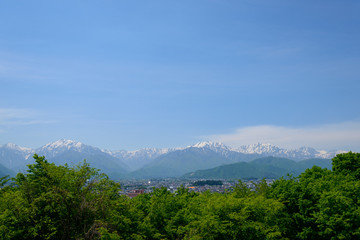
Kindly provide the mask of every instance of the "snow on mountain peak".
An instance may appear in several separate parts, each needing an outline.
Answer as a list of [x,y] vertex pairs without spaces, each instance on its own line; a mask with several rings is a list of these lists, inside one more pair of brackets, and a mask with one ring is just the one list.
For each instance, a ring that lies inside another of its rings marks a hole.
[[61,139],[54,142],[50,143],[49,143],[44,146],[46,148],[69,148],[67,149],[74,148],[81,148],[84,144],[80,142],[78,142],[71,140]]
[[247,154],[258,154],[269,153],[282,152],[283,150],[278,147],[268,143],[258,143],[254,144],[241,146],[238,148],[234,149],[235,151]]
[[17,149],[18,147],[16,144],[12,143],[8,143],[4,146],[7,148],[12,149]]
[[200,142],[195,144],[189,147],[198,148],[211,148],[209,149],[216,148],[224,148],[228,149],[225,145],[219,142],[203,141],[205,142]]
[[16,150],[24,152],[31,152],[32,150],[31,148],[21,147],[13,143],[8,143],[2,146],[9,149],[11,149]]
[[246,154],[258,154],[266,156],[272,156],[283,157],[293,159],[299,159],[297,160],[312,158],[331,158],[337,154],[336,152],[319,151],[313,148],[309,147],[301,147],[297,149],[285,149],[268,143],[262,144],[264,143],[256,143],[258,144],[244,145],[232,150]]
[[95,147],[92,147],[76,141],[64,139],[61,139],[54,142],[49,143],[40,148],[36,150],[39,154],[40,155],[44,155],[47,157],[53,157],[58,155],[64,152],[69,150],[79,152],[92,152],[96,151],[97,152],[101,152],[101,150]]
[[123,150],[117,151],[100,150],[99,148],[90,146],[74,140],[61,139],[54,142],[49,143],[35,150],[28,148],[20,147],[13,143],[9,143],[0,147],[18,151],[27,159],[34,153],[45,156],[48,158],[53,158],[59,156],[67,151],[90,154],[102,154],[106,153],[121,160],[131,168],[136,169],[145,165],[162,155],[177,150],[184,150],[193,148],[197,148],[196,150],[206,152],[210,150],[225,157],[232,156],[235,152],[245,154],[256,154],[260,156],[269,156],[282,157],[297,160],[312,158],[333,158],[337,153],[342,153],[345,151],[319,151],[309,147],[303,147],[291,150],[283,148],[267,143],[258,143],[236,147],[229,147],[219,142],[203,141],[186,147],[176,148],[167,148],[163,149],[149,148],[140,149],[135,151],[127,151]]
[[200,142],[195,144],[188,147],[186,148],[195,148],[204,149],[208,149],[215,152],[220,154],[224,156],[227,156],[232,150],[228,147],[222,143],[218,142],[204,141],[205,142]]

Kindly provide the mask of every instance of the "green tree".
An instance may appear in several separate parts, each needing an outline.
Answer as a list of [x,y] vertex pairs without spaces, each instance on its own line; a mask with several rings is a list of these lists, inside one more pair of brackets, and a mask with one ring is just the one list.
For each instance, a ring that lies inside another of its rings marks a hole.
[[105,220],[114,199],[119,198],[120,185],[108,179],[106,175],[100,174],[98,170],[92,168],[85,162],[82,164],[74,167],[62,166],[58,166],[35,154],[34,157],[36,163],[29,165],[26,174],[20,173],[14,178],[14,184],[12,188],[6,191],[6,195],[2,198],[0,207],[4,210],[0,216],[1,234],[7,234],[10,239],[64,239],[87,238],[98,233],[91,234],[91,231],[96,232],[98,222]]
[[233,189],[233,193],[235,197],[240,198],[249,196],[252,193],[249,187],[244,182],[239,179],[238,182],[239,183],[236,183]]
[[340,173],[346,175],[351,175],[355,177],[356,179],[360,180],[360,153],[354,153],[350,151],[351,152],[336,155],[332,160],[332,170],[336,173]]
[[[308,169],[297,178],[284,179],[280,179],[274,182],[271,187],[269,197],[277,199],[285,205],[287,216],[282,218],[281,226],[285,229],[284,235],[290,239],[317,239],[321,240],[334,239],[359,239],[360,229],[360,181],[354,177],[354,168],[350,172],[346,162],[353,157],[353,153],[342,155],[337,155],[334,160],[336,166],[334,171],[329,170],[314,166],[313,168]],[[339,161],[346,159],[346,161]]]

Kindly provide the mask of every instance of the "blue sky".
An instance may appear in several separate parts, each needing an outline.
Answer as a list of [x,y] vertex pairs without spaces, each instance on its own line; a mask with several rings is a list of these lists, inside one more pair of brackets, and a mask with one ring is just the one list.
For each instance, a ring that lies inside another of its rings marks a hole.
[[76,140],[102,148],[131,150],[146,147],[166,147],[185,146],[203,140],[222,141],[230,145],[250,144],[264,141],[292,148],[308,145],[318,148],[360,151],[360,13],[360,1],[270,1],[266,0],[230,1],[225,0],[191,1],[35,1],[3,1],[0,6],[0,144],[13,142],[22,146],[35,147],[63,138]]

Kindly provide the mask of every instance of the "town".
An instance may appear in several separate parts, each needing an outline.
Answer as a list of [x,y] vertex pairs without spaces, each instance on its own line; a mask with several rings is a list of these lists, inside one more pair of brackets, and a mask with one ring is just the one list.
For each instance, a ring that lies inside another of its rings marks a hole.
[[[176,193],[177,189],[182,186],[192,191],[201,193],[207,191],[220,193],[231,192],[235,186],[238,182],[238,180],[220,180],[198,179],[192,179],[170,178],[166,178],[162,179],[146,179],[140,180],[136,179],[130,180],[121,180],[121,194],[126,196],[133,197],[143,193],[151,193],[155,189],[159,188],[164,187],[172,193]],[[261,181],[259,178],[254,180],[242,180],[246,185],[246,186],[252,190],[254,190],[257,183]],[[269,185],[275,180],[273,179],[266,179],[266,183]]]

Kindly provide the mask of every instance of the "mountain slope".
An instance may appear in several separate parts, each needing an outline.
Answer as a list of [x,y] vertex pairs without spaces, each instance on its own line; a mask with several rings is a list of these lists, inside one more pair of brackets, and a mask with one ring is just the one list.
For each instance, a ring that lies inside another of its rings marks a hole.
[[[263,176],[258,169],[254,166],[248,163],[244,162],[240,162],[238,163],[228,164],[210,169],[202,170],[198,170],[194,172],[186,174],[182,177],[189,178],[212,179],[238,179],[240,175],[242,179],[248,179],[259,178]],[[273,175],[269,175],[269,177],[273,177]]]
[[178,177],[188,172],[203,169],[207,169],[209,168],[241,161],[249,161],[259,156],[257,154],[253,155],[248,155],[241,153],[233,152],[229,150],[219,151],[223,149],[216,149],[208,147],[198,146],[194,146],[168,153],[160,156],[154,160],[154,161],[140,169],[129,174],[128,177],[139,178],[166,177]]
[[294,161],[286,158],[275,157],[269,156],[271,157],[265,157],[253,160],[249,163],[255,166],[272,166],[284,169],[296,169],[298,165],[297,162]]
[[0,164],[1,164],[5,167],[12,170],[13,171],[17,172],[21,171],[25,169],[27,164],[29,164],[29,160],[30,156],[34,154],[34,150],[27,148],[23,148],[11,143],[8,143],[8,144],[0,146]]
[[317,158],[315,159],[309,159],[303,160],[297,163],[298,168],[300,172],[302,172],[306,170],[308,168],[310,168],[315,165],[320,167],[322,168],[326,168],[330,170],[332,169],[332,160],[330,159],[321,159]]
[[71,151],[73,152],[77,152],[90,155],[93,154],[104,153],[98,148],[94,147],[84,144],[83,143],[71,140],[60,139],[60,140],[53,142],[47,144],[35,150],[38,155],[44,155],[48,159],[50,159],[60,155],[65,152]]
[[0,178],[6,176],[10,175],[8,176],[12,177],[16,175],[15,172],[5,167],[1,164],[0,165]]
[[84,153],[73,151],[67,151],[55,157],[49,158],[48,161],[56,164],[57,165],[62,165],[67,164],[71,166],[74,166],[85,161],[90,164],[91,167],[99,169],[110,177],[116,179],[128,172],[127,168],[119,164],[119,160],[109,155],[103,154],[92,154]]
[[143,148],[145,149],[141,149],[134,151],[124,151],[126,150],[115,151],[103,150],[103,152],[107,153],[116,158],[120,160],[128,166],[130,170],[134,171],[139,169],[148,164],[158,157],[169,152],[175,151],[177,149],[165,149],[147,148]]
[[208,141],[206,142],[201,142],[193,145],[186,148],[184,149],[192,148],[205,149],[210,150],[226,158],[228,160],[225,162],[230,163],[243,161],[247,162],[261,157],[263,155],[256,153],[248,154],[236,151],[233,149],[221,143],[215,143]]
[[[114,151],[103,150],[75,141],[62,139],[55,142],[49,143],[35,150],[27,148],[20,147],[14,144],[8,144],[0,146],[0,164],[16,172],[23,171],[27,164],[34,163],[31,157],[35,152],[40,156],[44,155],[48,160],[60,164],[68,163],[74,164],[86,159],[90,163],[92,167],[98,168],[113,176],[123,175],[130,171],[134,171],[128,176],[133,177],[176,177],[188,172],[220,166],[221,165],[239,162],[248,162],[266,156],[272,156],[286,158],[298,161],[302,159],[313,158],[321,158],[335,154],[335,152],[318,151],[314,149],[305,147],[294,150],[288,150],[269,144],[256,144],[234,148],[229,147],[221,143],[207,142],[202,142],[183,148],[175,148],[163,149],[149,148],[132,151],[124,151],[126,150]],[[258,166],[258,168],[263,167],[263,164]],[[280,166],[272,166],[279,168]]]
[[294,177],[305,171],[305,169],[313,167],[314,165],[331,169],[331,160],[327,159],[309,159],[298,162],[288,159],[283,158],[267,157],[264,158],[257,159],[248,163],[242,162],[231,164],[221,166],[209,169],[200,170],[183,175],[183,177],[190,178],[218,179],[236,179],[259,178],[279,178],[288,174],[292,174]]
[[16,172],[20,172],[26,169],[26,165],[34,163],[34,161],[31,156],[35,153],[41,156],[45,156],[49,162],[53,162],[58,165],[62,165],[66,163],[70,165],[74,165],[85,160],[93,167],[101,170],[113,178],[117,176],[122,175],[129,172],[129,168],[120,160],[104,152],[98,148],[74,141],[61,139],[55,142],[49,143],[35,150],[27,148],[23,148],[11,143],[1,146],[0,147],[0,162],[3,166]]
[[151,163],[144,167],[134,172],[129,175],[131,177],[139,177],[143,178],[154,177],[177,177],[182,175],[187,172],[192,171],[199,169],[209,168],[223,164],[227,161],[225,158],[219,154],[213,151],[208,149],[192,148],[187,148],[187,149],[175,151],[161,156],[156,159]]
[[247,145],[231,149],[234,151],[243,153],[248,154],[258,154],[264,156],[272,156],[277,157],[288,158],[294,160],[301,160],[313,158],[319,158],[328,159],[334,157],[337,153],[342,153],[345,151],[329,151],[331,152],[323,151],[319,151],[313,148],[307,147],[301,147],[297,149],[290,149],[292,150],[282,148],[269,144],[256,143],[256,144]]
[[108,174],[111,178],[117,178],[125,173],[129,172],[129,168],[120,160],[104,152],[98,148],[94,147],[70,140],[62,140],[47,144],[40,148],[36,150],[39,155],[44,155],[48,161],[53,162],[58,165],[62,165],[66,163],[72,165],[77,164],[85,160],[91,165],[89,166],[99,169],[103,172]]
[[269,156],[280,157],[298,161],[310,158],[331,158],[337,153],[343,152],[341,151],[333,152],[319,151],[312,148],[306,147],[290,150],[285,149],[269,144],[261,144],[261,143],[244,146],[237,148],[231,148],[221,143],[208,141],[204,142],[200,142],[183,148],[163,149],[149,148],[132,151],[127,151],[123,150],[119,151],[113,151],[103,150],[106,152],[119,159],[128,165],[132,171],[147,171],[149,175],[151,171],[156,171],[156,169],[150,170],[151,169],[142,168],[156,161],[163,156],[175,151],[182,151],[195,148],[197,149],[210,150],[218,154],[227,159],[227,163],[230,163],[244,161],[250,161],[259,158]]

